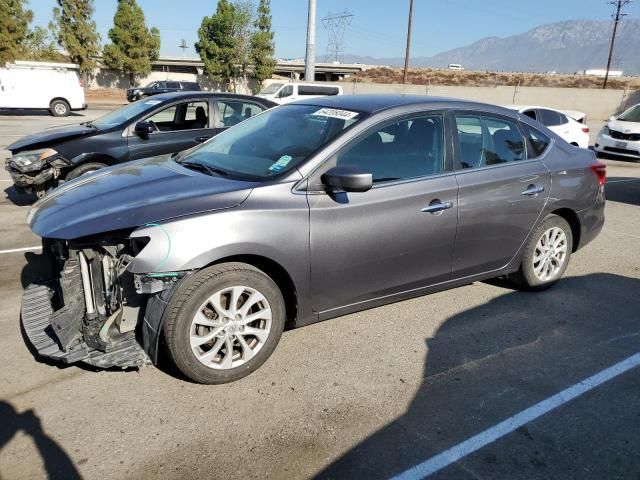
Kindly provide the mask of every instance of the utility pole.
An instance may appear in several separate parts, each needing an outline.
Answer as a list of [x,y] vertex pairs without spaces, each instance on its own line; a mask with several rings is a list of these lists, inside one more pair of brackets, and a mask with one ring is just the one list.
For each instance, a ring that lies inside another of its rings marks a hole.
[[614,25],[610,45],[607,64],[605,76],[603,85],[603,89],[607,88],[609,73],[611,64],[618,24],[623,17],[627,15],[627,14],[622,13],[622,9],[629,4],[632,0],[613,0],[609,2],[614,8],[615,13],[611,16],[614,20]]
[[315,49],[316,27],[316,0],[309,0],[308,13],[307,38],[305,62],[305,81],[315,81]]
[[406,46],[405,59],[404,68],[403,83],[406,84],[408,79],[408,71],[410,52],[411,28],[412,24],[413,6],[413,0],[410,0],[408,23],[407,33]]

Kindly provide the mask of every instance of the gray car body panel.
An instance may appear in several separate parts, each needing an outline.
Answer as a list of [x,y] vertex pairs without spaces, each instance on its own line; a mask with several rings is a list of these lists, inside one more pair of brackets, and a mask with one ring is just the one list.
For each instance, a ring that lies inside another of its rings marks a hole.
[[[196,270],[225,259],[250,256],[262,257],[278,264],[287,272],[296,289],[299,325],[507,273],[518,268],[523,246],[533,228],[548,214],[559,209],[571,209],[583,222],[580,246],[595,236],[602,226],[604,197],[588,164],[596,162],[591,152],[573,147],[538,123],[502,107],[449,99],[403,96],[345,96],[319,98],[295,103],[365,112],[366,118],[314,154],[289,175],[268,182],[254,183],[208,176],[198,172],[172,172],[176,179],[162,180],[170,177],[166,159],[132,164],[141,176],[138,183],[133,172],[113,170],[71,183],[58,197],[42,202],[32,220],[32,229],[41,236],[67,239],[133,226],[140,227],[130,235],[152,239],[127,267],[134,273],[153,273]],[[502,116],[527,123],[553,139],[544,157],[468,171],[454,171],[460,153],[455,151],[450,122],[447,126],[447,168],[444,174],[377,186],[365,193],[330,194],[309,186],[326,169],[333,154],[377,124],[406,114],[431,111],[467,110]],[[453,202],[455,207],[437,216],[419,211],[434,199]],[[65,222],[62,210],[73,204],[77,196],[89,202],[70,212],[75,219]],[[546,190],[536,197],[523,197],[521,193],[531,184],[541,184]],[[112,208],[106,201],[119,204]]]
[[254,186],[254,182],[231,181],[218,177],[209,177],[181,166],[165,155],[107,168],[66,183],[35,204],[30,215],[30,226],[33,232],[42,237],[68,240],[121,229],[135,228],[150,222],[156,222],[184,215],[234,207],[242,203]]

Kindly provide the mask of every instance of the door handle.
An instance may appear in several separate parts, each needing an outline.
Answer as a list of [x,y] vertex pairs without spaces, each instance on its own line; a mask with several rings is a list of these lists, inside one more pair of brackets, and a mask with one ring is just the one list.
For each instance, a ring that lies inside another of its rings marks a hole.
[[201,137],[196,137],[195,140],[196,141],[200,143],[204,142],[212,137],[210,136],[199,136]]
[[534,196],[544,191],[544,187],[542,186],[537,186],[532,184],[528,186],[526,190],[521,193],[523,195],[530,196]]
[[421,209],[421,212],[436,214],[441,213],[445,210],[453,207],[453,202],[442,202],[436,198],[427,206]]

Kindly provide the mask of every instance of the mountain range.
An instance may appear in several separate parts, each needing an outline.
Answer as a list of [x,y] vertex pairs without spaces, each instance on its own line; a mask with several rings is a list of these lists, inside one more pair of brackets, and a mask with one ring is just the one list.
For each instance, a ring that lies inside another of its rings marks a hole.
[[[540,72],[553,71],[560,73],[573,73],[592,68],[605,68],[612,29],[612,21],[600,21],[572,20],[538,26],[524,33],[503,38],[497,37],[484,38],[466,46],[446,51],[433,56],[421,56],[419,51],[413,49],[410,63],[412,67],[429,67],[442,68],[451,63],[458,63],[471,70]],[[640,73],[640,19],[625,19],[619,24],[612,64],[612,69],[624,71],[625,75],[636,75]],[[389,58],[379,58],[346,54],[343,63],[360,63],[372,65],[402,66],[404,61],[403,57]]]

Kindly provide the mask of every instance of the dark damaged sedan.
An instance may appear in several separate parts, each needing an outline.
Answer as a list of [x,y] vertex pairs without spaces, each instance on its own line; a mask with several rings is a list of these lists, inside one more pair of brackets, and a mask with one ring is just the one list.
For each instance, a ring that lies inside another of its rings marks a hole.
[[41,355],[65,362],[83,362],[102,367],[136,367],[167,354],[186,376],[201,383],[221,383],[238,379],[257,369],[273,352],[285,326],[291,328],[492,277],[505,276],[522,289],[547,289],[561,278],[573,253],[591,241],[603,227],[605,168],[589,150],[577,149],[526,116],[499,107],[463,101],[412,96],[340,96],[315,99],[278,107],[250,119],[185,154],[161,156],[113,167],[64,185],[36,204],[28,216],[31,229],[43,239],[43,257],[52,263],[52,280],[25,289],[21,316],[27,336]]
[[63,182],[111,165],[156,155],[172,153],[187,149],[252,116],[276,105],[269,100],[250,96],[219,93],[192,92],[156,95],[151,99],[144,99],[114,111],[94,121],[48,129],[25,137],[6,147],[14,155],[6,161],[6,166],[17,190],[34,192],[40,199],[51,188]]

